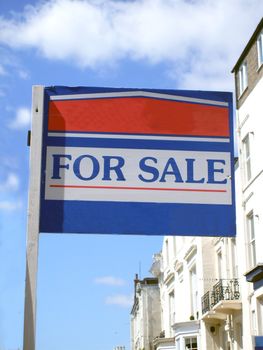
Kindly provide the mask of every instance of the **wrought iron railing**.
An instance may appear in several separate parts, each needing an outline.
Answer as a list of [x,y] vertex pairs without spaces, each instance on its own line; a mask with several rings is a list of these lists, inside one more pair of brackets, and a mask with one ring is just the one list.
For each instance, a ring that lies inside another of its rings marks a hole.
[[205,293],[202,298],[202,312],[203,314],[208,311],[210,310],[210,293],[209,291]]
[[220,279],[213,287],[212,291],[209,291],[204,294],[201,300],[202,304],[202,314],[203,314],[208,311],[221,300],[239,300],[240,298],[240,292],[238,279],[233,279],[229,280],[225,279]]

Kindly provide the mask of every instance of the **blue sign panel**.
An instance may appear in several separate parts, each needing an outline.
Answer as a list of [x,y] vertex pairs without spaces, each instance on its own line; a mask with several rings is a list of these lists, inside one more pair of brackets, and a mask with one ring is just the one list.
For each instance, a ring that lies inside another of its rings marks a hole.
[[255,350],[263,350],[263,336],[255,336]]
[[193,91],[141,89],[95,88],[82,87],[74,88],[57,86],[45,88],[42,169],[41,207],[40,232],[163,235],[220,236],[235,236],[235,229],[233,132],[232,93]]

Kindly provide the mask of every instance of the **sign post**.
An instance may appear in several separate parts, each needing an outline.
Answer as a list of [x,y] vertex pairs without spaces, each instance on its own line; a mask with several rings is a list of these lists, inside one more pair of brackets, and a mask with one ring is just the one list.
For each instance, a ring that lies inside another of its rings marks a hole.
[[43,92],[44,90],[42,86],[33,86],[32,111],[31,147],[30,156],[30,177],[29,192],[28,215],[27,237],[26,260],[25,302],[24,307],[24,327],[23,350],[35,350],[36,320],[36,301],[37,279],[38,253],[40,209],[41,167],[42,141],[43,111]]
[[28,219],[24,324],[24,350],[35,350],[36,316],[36,294],[39,233],[80,233],[205,236],[235,236],[235,204],[232,94],[227,92],[100,88],[78,87],[74,88],[61,86],[48,87],[34,86],[33,91],[32,134],[30,158],[30,178]]

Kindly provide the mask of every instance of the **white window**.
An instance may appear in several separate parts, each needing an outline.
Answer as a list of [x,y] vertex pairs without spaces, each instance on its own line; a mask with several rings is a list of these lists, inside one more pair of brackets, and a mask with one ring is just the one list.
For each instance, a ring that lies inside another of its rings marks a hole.
[[197,337],[189,337],[185,338],[185,350],[198,350],[197,343]]
[[243,349],[243,330],[242,323],[238,323],[240,322],[236,323],[237,340],[237,349],[239,350]]
[[252,310],[251,315],[252,317],[251,321],[252,325],[251,323],[252,331],[252,335],[257,335],[257,325],[256,314],[255,310]]
[[247,215],[247,236],[248,256],[248,267],[251,268],[255,266],[256,264],[256,250],[255,233],[254,216],[253,212],[252,212]]
[[244,169],[245,181],[249,181],[251,178],[251,150],[250,139],[250,135],[248,134],[243,140],[243,155]]
[[247,87],[248,85],[247,68],[247,64],[245,61],[241,66],[239,70],[239,97],[242,94]]
[[222,252],[220,248],[217,252],[217,265],[218,279],[221,279],[222,278],[223,270],[223,263]]
[[169,321],[170,325],[170,329],[175,322],[175,307],[174,296],[174,292],[173,290],[170,294],[169,292]]
[[191,312],[195,319],[196,319],[197,315],[198,295],[197,278],[196,270],[196,267],[195,265],[191,268],[190,273],[190,281],[191,299]]
[[263,31],[262,31],[259,36],[257,40],[257,44],[258,58],[258,66],[260,67],[263,63]]
[[183,267],[182,267],[177,271],[178,277],[178,279],[179,283],[183,283],[183,276],[184,278],[183,273]]
[[169,248],[168,238],[165,242],[165,247],[166,261],[166,266],[169,266],[170,261]]
[[232,264],[232,274],[234,278],[237,278],[238,276],[238,266],[236,252],[236,239],[234,238],[232,238],[231,241]]

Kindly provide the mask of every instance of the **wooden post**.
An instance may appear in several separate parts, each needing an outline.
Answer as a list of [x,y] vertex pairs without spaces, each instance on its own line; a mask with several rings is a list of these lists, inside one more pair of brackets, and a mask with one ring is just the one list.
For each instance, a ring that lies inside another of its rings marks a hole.
[[43,123],[43,113],[44,91],[43,86],[33,86],[32,99],[32,119],[30,159],[30,177],[29,188],[28,211],[27,236],[26,259],[26,270],[25,293],[24,316],[24,329],[23,350],[35,350],[36,328],[36,302],[37,280],[38,254],[39,231],[40,209],[40,196],[41,174],[41,161],[42,145]]

